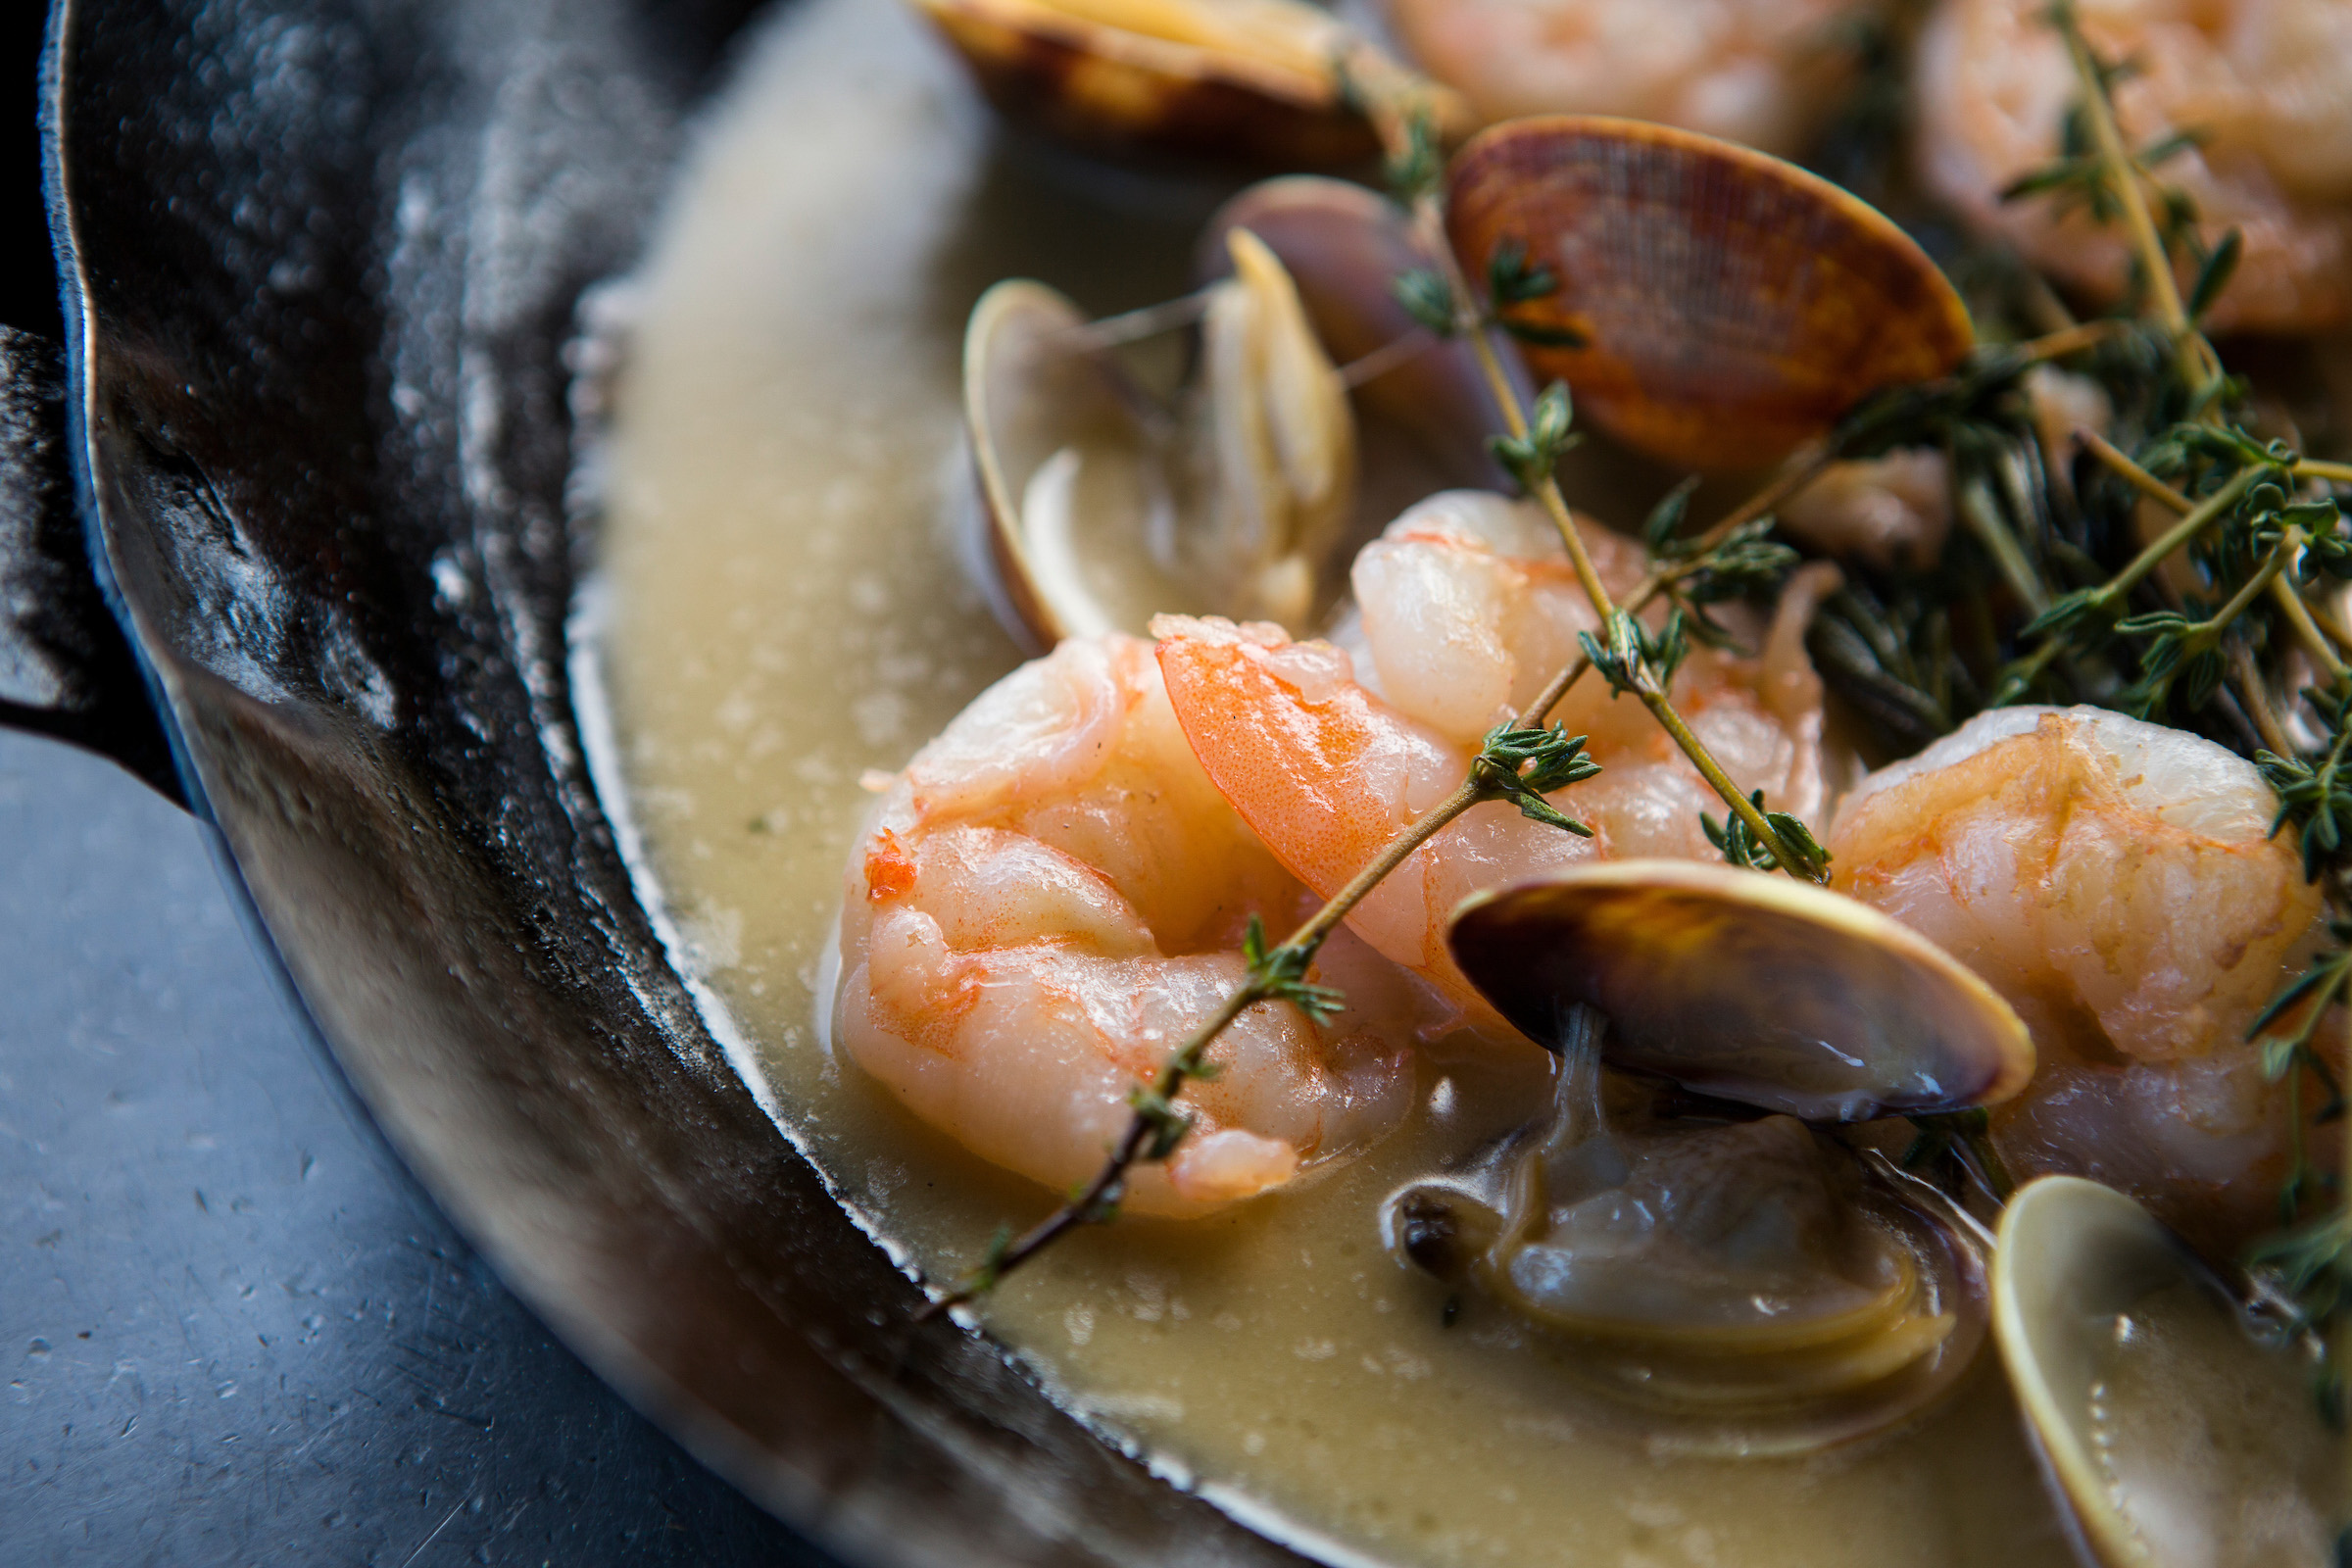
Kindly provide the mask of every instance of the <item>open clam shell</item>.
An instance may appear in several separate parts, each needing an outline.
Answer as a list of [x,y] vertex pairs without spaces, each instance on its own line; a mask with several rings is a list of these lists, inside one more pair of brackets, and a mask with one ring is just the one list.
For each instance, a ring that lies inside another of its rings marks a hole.
[[1452,917],[1448,942],[1465,974],[1515,1026],[1554,1050],[1571,1007],[1590,1004],[1611,1021],[1604,1055],[1615,1066],[1673,1079],[1700,1092],[1817,1121],[1858,1121],[1892,1113],[1940,1111],[1994,1102],[2018,1092],[2032,1075],[2035,1056],[2025,1025],[1995,992],[1933,942],[1851,899],[1783,877],[1691,861],[1633,859],[1592,863],[1465,901]]
[[1015,615],[1041,644],[1115,629],[1144,635],[1152,613],[1169,612],[1271,619],[1300,631],[1335,594],[1328,567],[1351,509],[1356,461],[1353,420],[1345,388],[1309,326],[1296,289],[1271,251],[1245,230],[1227,236],[1237,275],[1211,289],[1201,315],[1201,379],[1171,409],[1159,406],[1130,377],[1071,302],[1045,285],[1016,279],[994,286],[976,305],[965,333],[964,403],[993,562]]
[[1992,1275],[1993,1331],[2025,1417],[2090,1558],[2106,1568],[2216,1568],[2331,1561],[2345,1498],[2344,1445],[2321,1420],[2303,1357],[2256,1339],[2222,1287],[2180,1240],[2126,1195],[2081,1178],[2050,1175],[2027,1185],[2010,1200],[1999,1224]]
[[[1432,264],[1401,208],[1362,185],[1316,175],[1292,175],[1257,181],[1213,214],[1200,241],[1199,270],[1205,280],[1229,274],[1228,234],[1245,228],[1264,242],[1294,278],[1312,328],[1336,365],[1373,368],[1351,393],[1365,435],[1361,447],[1368,469],[1405,449],[1419,458],[1421,471],[1387,482],[1368,471],[1364,490],[1380,497],[1376,527],[1421,497],[1446,487],[1506,488],[1510,481],[1492,458],[1487,439],[1499,426],[1491,392],[1468,343],[1437,340],[1396,300],[1396,278]],[[1518,370],[1517,357],[1504,354],[1506,368]]]
[[1465,127],[1468,111],[1450,91],[1422,81],[1326,11],[1293,0],[915,0],[972,70],[985,96],[1002,114],[1062,139],[1107,152],[1145,151],[1294,169],[1343,168],[1376,157],[1381,143],[1361,105],[1366,82],[1427,102],[1445,124]]
[[1778,159],[1706,136],[1647,122],[1593,117],[1546,117],[1504,122],[1472,139],[1449,171],[1449,234],[1472,277],[1484,277],[1497,249],[1511,242],[1559,280],[1554,295],[1512,309],[1512,318],[1578,336],[1582,347],[1527,347],[1536,376],[1569,383],[1581,413],[1627,446],[1695,469],[1728,469],[1765,465],[1823,432],[1875,390],[1949,373],[1970,346],[1973,332],[1962,301],[1922,250],[1886,217],[1835,185]]
[[964,355],[964,401],[992,560],[1015,615],[1042,644],[1125,626],[1180,593],[1147,549],[1142,519],[1173,512],[1161,438],[1138,390],[1087,337],[1085,317],[1070,300],[1043,284],[1014,279],[993,286],[977,304],[967,325]]

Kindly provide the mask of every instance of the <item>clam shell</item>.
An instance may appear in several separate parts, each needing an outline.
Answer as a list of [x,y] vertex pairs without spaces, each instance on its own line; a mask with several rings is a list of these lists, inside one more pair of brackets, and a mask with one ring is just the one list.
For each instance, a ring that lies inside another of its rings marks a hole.
[[1381,497],[1374,525],[1384,524],[1406,505],[1442,488],[1506,488],[1510,482],[1489,453],[1488,436],[1500,426],[1491,394],[1469,344],[1437,341],[1397,303],[1396,278],[1431,263],[1402,209],[1365,186],[1316,175],[1289,175],[1254,183],[1226,203],[1211,219],[1200,243],[1198,272],[1205,281],[1230,273],[1226,235],[1245,227],[1270,247],[1294,279],[1315,332],[1334,362],[1345,367],[1415,340],[1428,343],[1411,358],[1356,386],[1352,400],[1367,428],[1361,447],[1368,466],[1405,445],[1420,457],[1425,472],[1416,479],[1367,480],[1366,494]]
[[1475,280],[1507,239],[1559,277],[1557,293],[1513,311],[1514,318],[1580,334],[1582,348],[1525,347],[1537,378],[1566,380],[1584,416],[1629,447],[1697,469],[1760,466],[1826,431],[1873,391],[1949,373],[1973,342],[1965,306],[1926,254],[1885,216],[1832,184],[1772,156],[1660,124],[1596,117],[1544,117],[1505,122],[1472,139],[1449,171],[1449,229],[1454,246]]
[[1215,6],[1188,0],[1117,5],[1052,4],[1042,0],[915,0],[970,68],[983,93],[1003,115],[1067,141],[1111,153],[1144,151],[1278,168],[1344,168],[1378,156],[1375,128],[1344,92],[1336,63],[1344,53],[1368,47],[1324,12],[1282,0],[1254,0],[1245,8],[1251,26],[1233,27]]
[[1784,877],[1685,860],[1632,859],[1592,863],[1465,901],[1452,917],[1448,944],[1466,975],[1512,1024],[1553,1048],[1567,1008],[1588,1004],[1610,1019],[1604,1056],[1614,1066],[1673,1079],[1698,1091],[1817,1121],[1848,1121],[1990,1103],[2014,1095],[2032,1075],[2035,1058],[2028,1031],[2008,1004],[1977,976],[1926,938],[1849,898]]
[[2330,1561],[2345,1494],[2343,1444],[2321,1422],[2301,1356],[2255,1341],[2219,1283],[2173,1234],[2125,1194],[2080,1178],[2048,1175],[2018,1191],[2002,1214],[1992,1267],[1993,1331],[2016,1394],[2056,1489],[2081,1531],[2081,1544],[2102,1568],[2179,1568]]
[[1068,298],[1038,282],[1011,280],[994,285],[977,304],[967,324],[963,364],[965,412],[993,564],[1018,620],[1046,647],[1068,637],[1147,623],[1151,613],[1194,597],[1159,569],[1143,542],[1140,519],[1175,504],[1166,490],[1160,449],[1148,410],[1131,384],[1086,335],[1086,318]]
[[1299,631],[1335,595],[1333,557],[1350,514],[1357,466],[1353,417],[1345,388],[1315,336],[1292,281],[1269,250],[1246,230],[1228,236],[1238,276],[1209,290],[1201,311],[1200,375],[1170,412],[1147,396],[1070,301],[1043,284],[1013,279],[984,294],[967,324],[964,364],[965,409],[993,565],[1016,620],[1042,645],[1116,629],[1142,636],[1159,612],[1271,619]]

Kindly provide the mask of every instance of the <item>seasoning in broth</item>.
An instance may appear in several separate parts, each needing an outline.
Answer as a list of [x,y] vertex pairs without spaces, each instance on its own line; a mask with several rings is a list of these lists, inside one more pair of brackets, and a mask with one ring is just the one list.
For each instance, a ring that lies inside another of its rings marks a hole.
[[[1440,100],[1401,73],[1355,100],[1407,180],[1401,206],[1332,180],[1227,187],[1092,163],[997,134],[910,19],[861,0],[818,0],[776,21],[708,128],[650,262],[607,457],[605,679],[646,871],[762,1101],[859,1216],[1078,1415],[1255,1525],[1332,1557],[1467,1562],[2063,1562],[2067,1525],[2039,1483],[2007,1379],[1985,1337],[1990,1215],[2018,1174],[2078,1169],[2117,1183],[2212,1246],[2278,1193],[2318,1227],[2272,1244],[2286,1278],[2331,1268],[2318,1182],[2341,962],[2295,991],[2334,886],[2343,678],[2322,568],[2345,555],[2330,466],[2273,439],[2192,325],[2115,318],[1974,348],[1959,298],[1892,223],[1811,176],[1699,136],[1593,121],[1501,125],[1439,171]],[[1924,576],[1891,552],[1805,564],[1768,533],[1771,509],[1820,479],[1823,511],[1865,504],[1883,454],[1942,475],[1958,518]],[[1913,1010],[1807,1015],[1813,1056],[1776,1054],[1788,1007],[1747,1004],[1827,952]],[[1621,444],[1706,468],[1785,457],[1776,478],[1699,490],[1582,439],[1565,391],[1536,395],[1524,361],[1578,387]],[[1606,975],[1549,963],[1593,875],[1683,912],[1618,923]],[[1601,167],[1736,194],[1729,248],[1694,238],[1695,207],[1589,200]],[[2154,1336],[2133,1387],[2227,1390],[2196,1335]],[[1137,364],[1129,339],[1161,327],[1205,344],[1189,379]],[[1456,903],[1533,879],[1508,947]],[[1975,310],[1987,333],[2052,303],[2023,284]],[[2062,405],[2106,424],[2093,447],[2044,429]],[[1022,666],[990,611],[1057,649]],[[1937,1056],[1922,1022],[1949,1023],[1984,1055]],[[1498,404],[1493,466],[1461,433]],[[990,1232],[1044,1214],[1029,1237],[984,1254]]]

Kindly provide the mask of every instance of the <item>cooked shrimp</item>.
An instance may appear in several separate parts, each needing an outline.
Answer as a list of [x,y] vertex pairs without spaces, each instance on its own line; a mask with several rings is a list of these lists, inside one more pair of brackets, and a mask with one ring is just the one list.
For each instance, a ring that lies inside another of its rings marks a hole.
[[1948,466],[1940,450],[1915,447],[1877,458],[1835,463],[1778,510],[1781,531],[1812,549],[1885,568],[1898,564],[1922,570],[1938,561],[1951,519]]
[[[2162,164],[2156,175],[2194,199],[2207,244],[2234,226],[2244,234],[2243,259],[2208,321],[2218,329],[2296,331],[2332,325],[2352,315],[2352,11],[2337,0],[2082,0],[2082,26],[2095,48],[2137,69],[2114,88],[2118,120],[2130,143],[2141,147],[2176,131],[2199,131],[2205,142]],[[1981,229],[2004,236],[2036,265],[2070,286],[2106,300],[2123,294],[2131,256],[2121,226],[2101,227],[2080,212],[2064,217],[2048,197],[2002,203],[2000,189],[2058,157],[2063,118],[2080,88],[2061,39],[2042,20],[2044,0],[1944,0],[1922,33],[1916,66],[1920,156],[1924,179]]]
[[2289,845],[2269,833],[2277,803],[2250,763],[2207,740],[2099,709],[2011,708],[1984,713],[1917,756],[1873,774],[1841,803],[1831,838],[1835,886],[1898,917],[1945,947],[2005,995],[2034,1033],[2041,1064],[2023,1096],[1994,1111],[1994,1138],[2019,1174],[2056,1169],[2091,1175],[2141,1197],[2177,1222],[2209,1231],[2230,1215],[2251,1216],[2275,1194],[2285,1128],[2282,1092],[2266,1081],[2246,1027],[2309,953],[2322,904]]
[[1859,9],[1850,0],[1390,0],[1389,17],[1402,44],[1427,71],[1466,95],[1483,121],[1563,112],[1616,115],[1662,122],[1785,154],[1798,151],[1853,62],[1841,28]]
[[[1320,894],[1335,893],[1401,829],[1459,783],[1484,735],[1575,657],[1577,632],[1597,625],[1549,525],[1534,508],[1476,493],[1450,492],[1409,510],[1357,558],[1352,582],[1361,619],[1347,635],[1363,662],[1331,641],[1291,642],[1274,627],[1164,616],[1153,624],[1173,708],[1209,776],[1291,870]],[[1605,771],[1562,799],[1596,834],[1591,841],[1529,820],[1503,803],[1477,807],[1409,858],[1358,906],[1349,922],[1380,953],[1434,980],[1476,1020],[1491,1020],[1445,949],[1446,918],[1466,895],[1598,855],[1714,856],[1698,814],[1723,806],[1635,701],[1612,702],[1598,679],[1588,679],[1557,710],[1570,732],[1584,732]],[[1698,650],[1678,673],[1673,695],[1686,719],[1736,778],[1764,791],[1774,808],[1816,814],[1825,803],[1820,688],[1803,652],[1802,633],[1816,597],[1836,578],[1820,567],[1786,594],[1757,660]],[[1641,570],[1635,547],[1588,527],[1603,577],[1624,588]]]
[[[1127,1098],[1246,975],[1240,941],[1253,911],[1279,932],[1314,905],[1210,785],[1177,726],[1149,646],[1117,634],[1068,641],[994,685],[915,758],[887,795],[848,865],[836,1036],[849,1054],[923,1119],[989,1159],[1060,1190],[1093,1174],[1127,1122]],[[1221,1071],[1184,1093],[1197,1126],[1170,1160],[1131,1176],[1126,1203],[1139,1211],[1184,1215],[1248,1198],[1370,1143],[1403,1116],[1413,1086],[1406,1050],[1425,1007],[1411,982],[1344,932],[1324,948],[1315,978],[1345,990],[1349,1008],[1322,1027],[1288,1006],[1256,1006],[1224,1032],[1208,1057]]]

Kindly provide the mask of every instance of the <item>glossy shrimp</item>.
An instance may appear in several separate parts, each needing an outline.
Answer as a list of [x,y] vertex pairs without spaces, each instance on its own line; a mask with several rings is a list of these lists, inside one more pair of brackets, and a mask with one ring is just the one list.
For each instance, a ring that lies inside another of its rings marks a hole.
[[[2236,273],[2207,320],[2218,329],[2288,331],[2335,326],[2352,314],[2352,10],[2334,0],[2082,0],[2078,10],[2085,35],[2106,58],[2131,60],[2135,71],[2113,88],[2119,122],[2134,147],[2192,130],[2203,140],[2160,165],[2156,176],[2194,199],[2209,246],[2232,226],[2243,233],[2244,251]],[[2081,90],[2061,39],[2043,21],[2043,0],[1943,0],[1922,33],[1915,73],[1921,168],[1925,181],[1982,230],[2000,235],[2061,282],[2105,300],[2120,296],[2128,285],[2130,255],[2122,225],[2102,226],[2042,197],[2003,203],[2001,189],[2058,157],[2064,117]]]
[[2010,1001],[2033,1031],[2041,1062],[2025,1094],[1994,1111],[1994,1138],[2018,1175],[2053,1169],[2087,1174],[2136,1194],[2193,1233],[2258,1218],[2277,1191],[2286,1128],[2282,1090],[2267,1081],[2246,1028],[2312,950],[2322,903],[2290,845],[2270,835],[2277,802],[2250,763],[2207,740],[2103,710],[2015,708],[1988,711],[1919,755],[1871,775],[1840,804],[1831,838],[1835,886],[1906,921],[1972,966]]
[[[1241,939],[1252,912],[1278,934],[1314,905],[1210,785],[1176,725],[1149,646],[1114,634],[1070,640],[993,686],[917,756],[889,791],[848,868],[835,1037],[850,1055],[919,1116],[986,1158],[1060,1190],[1091,1176],[1129,1120],[1128,1097],[1246,975]],[[1406,977],[1344,933],[1324,947],[1314,979],[1343,988],[1349,1007],[1323,1026],[1284,1004],[1253,1007],[1222,1035],[1208,1057],[1219,1071],[1184,1092],[1196,1125],[1170,1160],[1135,1172],[1125,1202],[1138,1211],[1187,1215],[1248,1198],[1369,1144],[1403,1116],[1413,1087],[1407,1050],[1422,1003]]]
[[[1534,508],[1476,492],[1448,492],[1409,510],[1357,558],[1351,579],[1360,617],[1331,641],[1293,642],[1273,627],[1166,616],[1154,623],[1172,705],[1208,775],[1294,874],[1321,895],[1337,891],[1403,827],[1459,784],[1487,730],[1511,714],[1577,654],[1577,634],[1598,624],[1548,523]],[[1611,701],[1598,679],[1587,678],[1556,712],[1571,732],[1583,732],[1604,770],[1560,803],[1594,829],[1590,840],[1527,819],[1508,804],[1480,805],[1420,850],[1358,906],[1349,922],[1379,953],[1435,981],[1474,1022],[1492,1022],[1445,948],[1447,915],[1466,895],[1600,855],[1715,858],[1698,813],[1722,805],[1634,700]],[[1780,809],[1816,814],[1827,800],[1820,687],[1801,647],[1815,598],[1837,579],[1825,566],[1791,584],[1753,660],[1701,649],[1685,663],[1672,692],[1682,713],[1723,763]],[[1621,592],[1640,577],[1638,549],[1588,524],[1600,571]]]
[[1389,17],[1403,45],[1432,74],[1463,93],[1486,122],[1541,113],[1607,114],[1662,122],[1786,154],[1798,151],[1853,64],[1848,26],[1857,9],[1849,0],[1390,0]]

